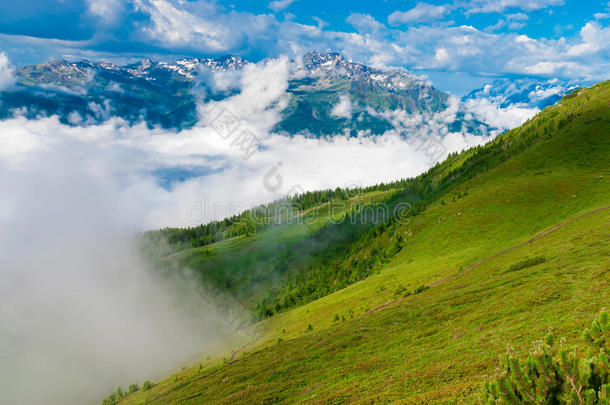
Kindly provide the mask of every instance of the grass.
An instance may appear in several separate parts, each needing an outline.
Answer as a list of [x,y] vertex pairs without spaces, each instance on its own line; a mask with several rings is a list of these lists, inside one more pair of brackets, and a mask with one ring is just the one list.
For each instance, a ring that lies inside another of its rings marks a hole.
[[[492,372],[508,342],[522,352],[550,326],[572,343],[578,340],[577,334],[610,299],[610,208],[610,167],[607,160],[610,155],[610,82],[584,90],[541,113],[538,117],[494,142],[525,142],[528,131],[540,131],[542,137],[499,165],[448,189],[445,195],[399,229],[407,244],[380,272],[346,288],[263,321],[265,333],[232,360],[221,365],[217,357],[205,363],[203,370],[191,368],[160,382],[149,391],[138,391],[124,399],[125,404],[250,403],[377,403],[396,402],[417,404],[438,403],[473,403],[484,375]],[[396,290],[416,291],[421,286],[428,287],[416,294],[396,297]],[[468,160],[459,155],[450,164],[459,166]],[[248,339],[235,340],[235,349]]]
[[[148,394],[137,393],[125,403],[156,403],[171,404],[189,403],[281,402],[324,403],[361,399],[388,401],[401,400],[407,403],[452,403],[460,399],[471,400],[484,376],[497,365],[498,356],[509,342],[522,351],[549,326],[573,342],[578,339],[575,335],[610,298],[608,258],[610,254],[608,232],[610,214],[605,211],[564,227],[544,239],[491,261],[467,274],[414,296],[404,298],[401,303],[370,315],[361,315],[329,327],[318,326],[306,333],[301,329],[300,336],[246,355],[229,364],[213,366],[196,375],[193,368],[180,374],[180,382],[163,381]],[[508,265],[528,256],[544,254],[551,258],[544,263],[516,272],[504,272]],[[188,390],[168,392],[183,381],[190,381]],[[196,392],[198,402],[188,398]]]

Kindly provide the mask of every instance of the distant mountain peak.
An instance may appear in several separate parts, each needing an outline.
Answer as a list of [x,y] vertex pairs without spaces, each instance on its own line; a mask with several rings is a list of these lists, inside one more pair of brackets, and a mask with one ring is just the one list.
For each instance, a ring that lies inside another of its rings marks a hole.
[[402,69],[381,69],[350,61],[342,55],[338,53],[321,53],[314,51],[309,51],[303,58],[304,66],[310,76],[326,76],[345,77],[354,80],[363,81],[378,85],[383,88],[390,91],[406,91],[416,89],[420,90],[425,87],[433,87],[421,78]]
[[495,80],[478,89],[474,90],[462,98],[465,101],[472,99],[484,98],[501,108],[507,108],[511,106],[519,106],[542,109],[554,104],[564,96],[581,86],[572,82],[556,79],[521,78],[512,80],[506,79],[501,79]]

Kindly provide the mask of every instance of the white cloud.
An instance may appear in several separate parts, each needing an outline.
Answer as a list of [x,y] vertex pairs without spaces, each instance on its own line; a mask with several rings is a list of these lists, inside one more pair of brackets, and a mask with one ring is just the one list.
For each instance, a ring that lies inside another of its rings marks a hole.
[[465,102],[465,108],[480,120],[503,131],[514,128],[519,126],[539,112],[540,110],[534,107],[529,107],[525,105],[513,105],[503,108],[487,98],[478,98],[474,99],[470,99]]
[[525,13],[519,13],[511,14],[507,14],[505,19],[501,19],[494,25],[486,27],[484,31],[492,32],[500,29],[504,27],[507,27],[512,30],[518,30],[526,26],[526,22],[530,19]]
[[537,39],[514,33],[491,33],[482,31],[470,26],[451,27],[433,26],[408,27],[405,31],[392,30],[391,39],[380,36],[354,34],[343,36],[340,43],[346,54],[353,59],[371,63],[380,59],[383,65],[401,65],[413,70],[441,70],[453,72],[475,72],[479,74],[500,76],[514,74],[561,78],[584,81],[606,80],[609,62],[604,52],[604,39],[608,29],[598,25],[584,30],[582,43],[568,54],[568,50],[575,44],[563,38],[557,40]]
[[141,28],[143,34],[155,41],[174,46],[186,46],[198,42],[201,48],[216,52],[229,50],[234,43],[234,38],[230,29],[222,24],[218,24],[177,7],[169,1],[163,0],[135,0],[135,9],[146,13],[150,16],[151,24]]
[[450,60],[449,55],[446,49],[444,48],[438,48],[435,53],[435,58],[441,65],[444,64]]
[[268,7],[272,10],[276,12],[282,11],[283,10],[287,8],[295,2],[297,0],[276,0],[269,2],[269,3]]
[[376,20],[371,16],[367,14],[354,13],[349,15],[346,21],[353,26],[360,32],[365,33],[376,33],[386,28],[384,25]]
[[16,82],[16,78],[14,70],[6,54],[0,51],[0,91],[7,89],[11,86]]
[[420,2],[413,8],[404,12],[396,11],[388,17],[388,22],[391,24],[405,24],[421,22],[428,22],[437,20],[442,18],[450,12],[450,7],[444,5],[438,6]]
[[601,50],[610,48],[610,28],[603,28],[596,22],[589,22],[581,29],[580,34],[582,39],[582,43],[572,46],[568,51],[568,56],[582,56],[596,53]]
[[[232,143],[233,138],[224,139],[209,126],[200,126],[177,133],[147,128],[143,125],[131,127],[119,120],[112,119],[104,124],[86,127],[71,127],[62,125],[54,117],[37,120],[13,119],[0,122],[0,163],[21,170],[33,170],[31,165],[34,160],[40,161],[40,176],[44,174],[44,165],[56,159],[57,164],[74,161],[74,165],[83,165],[78,169],[72,165],[58,176],[58,181],[71,182],[65,177],[73,170],[105,180],[114,188],[98,203],[105,204],[109,201],[128,202],[130,206],[122,208],[110,203],[108,210],[117,208],[111,222],[127,231],[160,227],[194,225],[193,220],[208,222],[250,207],[254,204],[279,198],[295,184],[309,190],[340,186],[351,180],[369,184],[417,175],[430,166],[429,158],[393,130],[380,137],[351,138],[338,135],[330,139],[310,139],[299,136],[289,138],[264,132],[271,124],[264,119],[254,120],[240,116],[245,127],[257,132],[264,148],[244,162],[240,148]],[[425,134],[449,135],[442,124],[455,118],[455,111],[438,115],[432,128],[424,117],[402,116],[398,124],[410,137]],[[170,191],[160,187],[154,174],[158,168],[204,166],[214,169],[213,173],[174,184]],[[187,216],[192,205],[204,198],[233,209],[195,218]],[[283,162],[281,173],[286,186],[274,193],[264,188],[262,182],[264,175],[279,162]],[[484,142],[485,138],[453,134],[464,138],[463,146]],[[14,218],[20,205],[16,204],[0,213],[0,217]],[[224,106],[235,111],[245,111],[239,100]],[[355,169],[353,162],[366,157],[367,164]],[[63,159],[72,152],[78,159]]]
[[501,13],[510,8],[520,9],[526,11],[533,11],[545,8],[564,4],[564,0],[531,0],[527,1],[517,0],[472,0],[467,8],[469,13]]
[[509,20],[522,21],[527,21],[529,20],[529,16],[527,14],[523,13],[520,12],[520,13],[509,14],[505,17]]
[[[176,295],[174,283],[167,284],[156,277],[131,243],[130,234],[154,223],[155,208],[162,204],[167,192],[157,185],[146,169],[159,158],[141,136],[154,138],[154,133],[143,127],[126,127],[119,121],[86,128],[66,127],[53,118],[30,121],[19,118],[0,122],[0,192],[4,197],[0,203],[0,329],[0,379],[3,383],[3,400],[8,403],[41,404],[94,403],[114,390],[118,385],[163,377],[181,363],[190,361],[231,329],[207,300],[186,288]],[[36,381],[36,390],[31,389],[32,381]]]
[[508,25],[509,29],[514,30],[518,30],[526,26],[526,23],[522,22],[513,22],[515,21],[508,23]]
[[87,5],[89,13],[99,18],[103,24],[111,24],[115,22],[117,18],[123,11],[124,3],[120,0],[87,0]]
[[571,72],[577,72],[579,68],[578,64],[572,62],[550,61],[542,61],[536,63],[532,65],[523,67],[523,71],[529,74],[543,76],[547,76],[560,75],[569,77]]
[[339,101],[332,107],[331,115],[336,117],[343,118],[351,118],[352,114],[352,105],[350,99],[348,95],[341,95]]
[[[257,136],[262,136],[269,131],[280,119],[280,111],[287,106],[288,96],[285,91],[288,87],[288,80],[295,67],[287,57],[267,60],[256,64],[250,64],[245,66],[239,77],[239,93],[231,97],[218,102],[212,102],[199,107],[200,116],[205,123],[216,117],[217,111],[230,110],[232,114],[239,116],[245,125],[250,127]],[[224,75],[215,75],[216,80],[224,80]]]

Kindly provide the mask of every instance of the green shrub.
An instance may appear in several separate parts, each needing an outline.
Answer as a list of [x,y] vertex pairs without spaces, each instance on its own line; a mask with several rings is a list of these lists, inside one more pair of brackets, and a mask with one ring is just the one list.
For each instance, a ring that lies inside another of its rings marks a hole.
[[105,397],[102,401],[102,405],[113,405],[117,404],[120,400],[126,396],[127,394],[123,392],[122,388],[119,386],[116,391],[106,398]]
[[394,293],[395,297],[401,297],[399,296],[406,297],[412,294],[411,293],[406,287],[405,288],[402,284],[398,286]]
[[521,261],[514,264],[509,267],[508,271],[515,271],[520,270],[537,265],[538,264],[544,263],[547,259],[543,256],[537,256],[535,257],[529,258]]
[[396,289],[394,293],[395,298],[396,297],[400,296],[406,291],[407,291],[405,287],[401,284],[400,284]]
[[149,380],[145,380],[147,381],[144,381],[142,388],[143,391],[146,391],[152,388],[153,387],[153,383]]
[[420,286],[416,288],[413,292],[413,295],[416,295],[430,288],[424,285],[420,285]]
[[608,339],[610,335],[609,313],[603,312],[582,335],[586,347],[582,351],[577,347],[570,349],[562,338],[558,346],[550,330],[544,341],[533,342],[533,348],[527,358],[520,360],[513,349],[509,347],[503,363],[491,381],[485,383],[480,404],[490,405],[509,404],[521,405],[547,404],[568,405],[610,405],[610,363]]

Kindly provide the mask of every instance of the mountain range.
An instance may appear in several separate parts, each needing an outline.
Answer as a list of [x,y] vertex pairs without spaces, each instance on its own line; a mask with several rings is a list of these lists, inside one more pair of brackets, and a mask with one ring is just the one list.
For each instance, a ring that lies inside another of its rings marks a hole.
[[[145,122],[149,125],[177,130],[194,126],[198,122],[197,103],[230,97],[233,93],[216,91],[209,84],[209,76],[216,72],[241,71],[249,62],[237,56],[226,56],[218,58],[194,58],[177,60],[172,62],[145,60],[123,66],[102,62],[58,60],[19,68],[17,72],[18,82],[11,88],[0,93],[0,119],[22,114],[29,118],[57,115],[63,124],[74,125],[98,124],[112,117],[119,117],[130,123]],[[314,137],[348,133],[353,136],[359,134],[378,135],[397,127],[391,116],[394,111],[405,111],[407,115],[424,117],[418,125],[422,126],[447,109],[450,103],[450,95],[435,88],[427,81],[403,70],[374,68],[350,61],[339,54],[310,52],[305,54],[297,72],[290,79],[287,91],[290,96],[288,105],[281,113],[281,120],[273,127],[274,132],[290,135],[299,133]],[[534,79],[511,82],[498,81],[468,94],[463,100],[486,96],[503,106],[526,103],[541,107],[551,104],[575,86],[562,83],[540,83]],[[443,122],[446,132],[486,133],[494,129],[460,107],[451,122]]]

